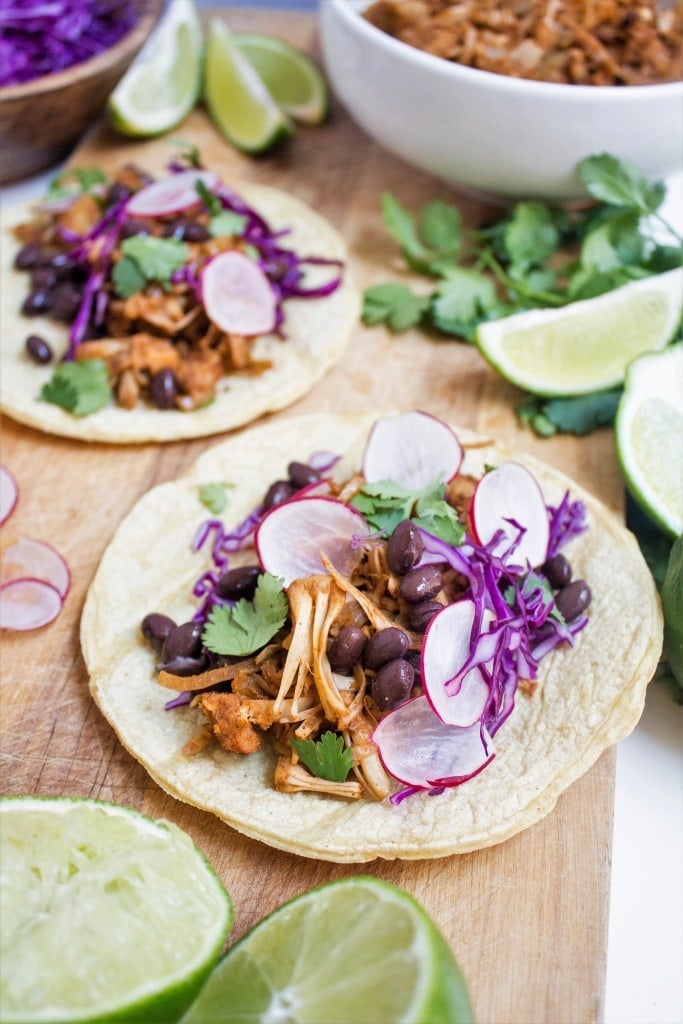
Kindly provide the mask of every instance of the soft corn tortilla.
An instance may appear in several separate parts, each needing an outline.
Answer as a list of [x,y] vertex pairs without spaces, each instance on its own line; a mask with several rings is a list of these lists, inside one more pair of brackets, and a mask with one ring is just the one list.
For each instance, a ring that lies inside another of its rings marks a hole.
[[[193,758],[184,757],[180,750],[205,719],[198,709],[163,710],[173,693],[156,684],[153,652],[140,635],[140,622],[148,612],[163,611],[181,623],[194,613],[191,588],[209,559],[189,550],[197,526],[208,517],[197,497],[202,482],[225,480],[234,483],[225,525],[236,524],[259,503],[269,482],[282,476],[291,459],[307,459],[316,450],[360,453],[374,417],[304,416],[258,426],[205,452],[186,476],[147,492],[123,522],[103,558],[89,592],[82,620],[81,640],[95,700],[125,746],[170,795],[214,813],[241,832],[277,848],[306,856],[341,862],[362,862],[377,858],[424,859],[465,852],[501,842],[538,821],[552,809],[561,793],[593,764],[604,749],[632,731],[642,712],[646,687],[655,670],[661,649],[662,619],[655,586],[634,539],[607,509],[561,474],[528,457],[514,454],[534,471],[550,504],[557,504],[567,490],[587,505],[590,529],[565,548],[576,577],[585,577],[592,589],[589,626],[577,636],[574,647],[557,650],[542,661],[538,689],[532,697],[519,693],[514,711],[495,736],[497,755],[486,769],[470,781],[439,796],[414,795],[397,806],[368,799],[352,802],[311,793],[283,794],[273,790],[274,755],[267,741],[256,755],[228,754],[214,744]],[[495,464],[511,453],[488,444],[467,450],[463,471],[480,475],[485,464]],[[463,443],[477,440],[468,432],[455,428]]]
[[[258,338],[252,350],[255,360],[272,360],[272,367],[259,375],[232,375],[221,378],[214,402],[195,411],[161,410],[140,402],[132,411],[116,406],[114,402],[86,417],[77,417],[59,407],[38,399],[42,387],[51,377],[55,365],[38,366],[23,353],[27,335],[39,334],[51,344],[57,360],[66,349],[69,329],[44,318],[24,317],[19,308],[28,292],[29,275],[12,267],[19,245],[11,233],[13,226],[32,219],[29,205],[2,211],[0,218],[0,408],[16,420],[46,432],[87,441],[129,443],[178,440],[215,434],[245,425],[267,413],[286,407],[309,391],[343,354],[360,311],[360,299],[346,262],[340,287],[328,298],[288,299],[284,304],[286,341],[272,334]],[[333,226],[301,201],[267,186],[237,185],[237,192],[270,223],[273,229],[292,228],[284,243],[301,255],[347,261],[346,244]],[[306,281],[311,284],[327,281],[339,272],[335,266],[306,267]]]

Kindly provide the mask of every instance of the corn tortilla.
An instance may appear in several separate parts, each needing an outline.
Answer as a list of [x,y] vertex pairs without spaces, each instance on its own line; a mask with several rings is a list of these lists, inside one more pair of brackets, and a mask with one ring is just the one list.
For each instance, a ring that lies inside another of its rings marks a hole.
[[[258,754],[229,754],[213,744],[192,759],[180,753],[204,719],[199,709],[163,710],[172,693],[155,682],[154,654],[139,632],[143,616],[159,610],[182,622],[195,612],[191,589],[207,562],[189,548],[197,527],[208,517],[197,496],[200,483],[225,479],[235,484],[224,518],[227,527],[237,523],[258,504],[271,480],[281,477],[291,459],[306,460],[316,450],[348,451],[350,462],[358,456],[374,416],[313,415],[259,425],[204,452],[186,476],[154,488],[143,497],[120,526],[102,560],[89,591],[82,618],[81,639],[93,697],[123,743],[165,791],[179,799],[216,814],[235,829],[279,849],[318,859],[355,863],[380,858],[422,859],[467,852],[503,841],[545,817],[568,786],[591,767],[603,750],[630,732],[641,715],[647,685],[655,670],[661,650],[662,620],[657,591],[634,538],[606,508],[563,475],[527,456],[513,455],[533,470],[549,504],[558,504],[567,489],[587,506],[589,529],[564,548],[576,575],[586,579],[592,590],[589,625],[575,638],[575,647],[558,649],[542,661],[535,695],[518,694],[515,708],[496,736],[497,756],[480,775],[438,797],[418,793],[398,805],[364,799],[351,803],[315,793],[286,794],[275,791],[272,781],[275,758],[266,741]],[[495,464],[514,454],[488,443],[467,450],[463,471],[480,475],[485,464]],[[455,427],[464,444],[480,439]]]
[[[130,411],[113,403],[83,418],[38,398],[42,387],[52,376],[55,363],[39,367],[26,356],[23,346],[29,333],[45,337],[59,360],[67,345],[69,328],[42,317],[23,317],[19,308],[28,292],[29,274],[12,267],[19,244],[11,233],[13,227],[32,218],[30,206],[19,206],[0,213],[0,408],[15,420],[43,431],[80,440],[126,444],[150,441],[166,442],[216,434],[240,427],[272,411],[282,409],[307,393],[343,354],[360,311],[360,298],[346,263],[340,288],[325,298],[289,299],[284,303],[286,341],[270,333],[257,339],[252,350],[254,360],[271,360],[272,366],[259,375],[233,374],[220,379],[214,402],[193,411],[161,410],[140,402]],[[347,251],[342,237],[331,224],[298,199],[266,186],[247,184],[237,186],[240,195],[276,229],[292,228],[285,244],[301,255],[346,261]],[[307,283],[325,282],[337,273],[336,266],[307,268]]]

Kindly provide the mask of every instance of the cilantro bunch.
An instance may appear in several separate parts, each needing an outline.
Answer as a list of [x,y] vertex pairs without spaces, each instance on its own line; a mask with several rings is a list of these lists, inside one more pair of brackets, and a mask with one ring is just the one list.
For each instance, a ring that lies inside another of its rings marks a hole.
[[[634,280],[681,266],[683,240],[659,213],[666,191],[663,182],[650,184],[635,166],[605,153],[585,159],[579,166],[580,179],[594,203],[573,208],[534,200],[518,202],[492,223],[469,231],[464,229],[459,208],[439,198],[426,203],[414,218],[389,192],[381,197],[384,222],[410,268],[432,282],[430,289],[418,292],[399,282],[380,283],[365,290],[362,318],[367,325],[385,323],[397,333],[418,325],[472,344],[478,324],[532,308],[557,307],[582,299],[595,297]],[[562,430],[583,433],[612,422],[620,392],[619,388],[579,398],[553,399],[529,398],[519,409],[520,418],[542,435]]]

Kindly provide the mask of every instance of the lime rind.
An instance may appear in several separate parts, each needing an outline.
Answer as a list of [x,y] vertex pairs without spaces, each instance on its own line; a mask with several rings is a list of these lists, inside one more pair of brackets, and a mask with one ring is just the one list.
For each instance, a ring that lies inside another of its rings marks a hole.
[[204,97],[212,119],[227,140],[242,152],[253,154],[261,153],[293,132],[293,124],[274,99],[249,61],[234,43],[232,34],[224,22],[214,17],[209,23],[205,59]]
[[354,876],[317,887],[279,907],[250,930],[219,962],[202,992],[182,1020],[182,1024],[204,1024],[208,1019],[217,1024],[240,1024],[257,1020],[308,1020],[326,1024],[343,1019],[347,1024],[371,1020],[388,1024],[468,1024],[473,1018],[465,982],[449,946],[427,913],[413,897],[390,883],[368,876]]
[[615,438],[618,457],[627,487],[634,499],[663,531],[674,538],[683,534],[683,342],[679,342],[657,353],[650,353],[637,358],[627,369],[624,391],[619,403],[615,423]]
[[322,72],[312,58],[287,42],[277,37],[253,33],[234,33],[233,42],[247,58],[257,72],[275,101],[288,116],[302,124],[315,125],[323,121],[328,111],[329,99],[327,84]]
[[644,352],[660,350],[668,344],[680,322],[683,309],[683,268],[630,283],[605,294],[557,308],[526,311],[480,325],[476,333],[476,343],[483,356],[508,381],[533,394],[554,397],[585,394],[615,386],[622,382],[629,363]]
[[143,1021],[150,1024],[175,1020],[193,1000],[218,958],[232,923],[233,911],[229,895],[205,857],[186,834],[169,822],[155,821],[131,809],[96,800],[23,796],[0,798],[0,834],[2,873],[3,958],[0,967],[0,1017],[5,1023]]

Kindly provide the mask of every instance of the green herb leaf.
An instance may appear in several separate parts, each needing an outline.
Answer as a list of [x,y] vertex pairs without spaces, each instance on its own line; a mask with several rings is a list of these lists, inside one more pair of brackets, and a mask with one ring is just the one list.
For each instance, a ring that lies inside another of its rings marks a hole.
[[389,537],[401,520],[413,517],[419,526],[454,546],[463,542],[464,530],[458,519],[456,511],[444,499],[445,486],[443,481],[437,481],[420,490],[412,491],[389,479],[366,484],[354,495],[351,504],[362,513],[373,530],[382,531]]
[[437,198],[425,204],[420,211],[420,234],[425,243],[434,253],[444,257],[455,257],[460,249],[462,234],[462,220],[460,212],[456,206]]
[[609,154],[604,153],[599,155],[586,158],[579,164],[579,174],[582,182],[592,197],[612,206],[631,207],[644,214],[654,213],[661,205],[665,196],[665,186],[663,182],[649,183],[634,164],[625,160],[620,160]]
[[278,631],[284,624],[288,615],[288,601],[283,589],[283,580],[268,573],[259,576],[253,600],[240,599],[232,608],[226,605],[215,607],[210,615],[202,635],[202,641],[208,649],[220,655],[246,656],[262,648]]
[[247,217],[228,210],[223,210],[212,217],[209,223],[209,230],[212,237],[224,237],[241,236],[248,222]]
[[[138,274],[138,280],[155,281],[167,290],[170,286],[170,280],[174,271],[185,265],[189,258],[189,252],[186,245],[177,239],[169,238],[158,238],[154,236],[140,234],[125,239],[121,247],[123,257],[130,261],[121,272],[115,269],[112,275],[118,294],[127,297],[133,293],[129,291],[135,279],[130,263],[134,264]],[[123,290],[118,293],[119,285]]]
[[483,321],[499,315],[501,305],[493,280],[476,271],[462,268],[452,268],[437,287],[432,300],[431,311],[433,322],[443,332],[459,336],[473,342],[476,326]]
[[90,191],[97,186],[104,185],[107,181],[105,174],[98,168],[70,168],[53,179],[50,183],[48,189],[48,194],[51,199],[66,197],[76,197]]
[[384,193],[381,200],[383,216],[386,227],[398,243],[408,264],[415,270],[433,276],[438,276],[444,268],[451,265],[460,248],[461,238],[461,217],[457,208],[441,200],[433,200],[424,205],[420,212],[419,230],[416,220],[391,193]]
[[147,282],[147,278],[130,256],[125,256],[114,265],[111,276],[117,294],[123,298],[128,298],[142,290]]
[[403,331],[419,323],[430,305],[430,296],[417,296],[407,286],[396,283],[386,283],[369,287],[364,294],[362,317],[365,324],[373,325],[386,321],[393,331]]
[[227,488],[235,485],[216,482],[205,483],[199,486],[199,498],[202,504],[206,506],[211,512],[217,515],[223,511],[227,504]]
[[556,250],[560,242],[560,234],[555,224],[553,215],[549,207],[539,202],[528,201],[516,204],[503,236],[503,243],[513,268],[524,272],[535,266],[542,266]]
[[614,421],[622,389],[618,387],[575,397],[546,399],[535,397],[529,398],[518,407],[517,411],[520,421],[530,426],[541,436],[548,436],[556,432],[572,433],[578,435],[585,435],[602,426],[611,426]]
[[198,179],[195,185],[196,191],[212,217],[218,216],[222,212],[223,208],[219,198],[209,190],[204,181]]
[[307,768],[317,777],[336,782],[341,782],[345,781],[354,763],[353,754],[350,748],[346,747],[343,737],[329,730],[322,734],[318,741],[291,738],[289,742]]
[[62,363],[55,370],[50,380],[43,385],[40,394],[42,400],[59,406],[79,417],[93,413],[107,404],[111,396],[106,364],[100,358]]
[[201,169],[202,165],[201,154],[196,144],[190,142],[177,137],[170,140],[172,145],[178,147],[181,151],[179,155],[180,161],[184,162],[188,167],[193,168]]
[[417,501],[414,519],[415,523],[431,534],[438,537],[452,546],[460,546],[464,540],[465,528],[459,519],[456,510],[443,499],[443,488],[440,484],[430,493],[425,494]]

